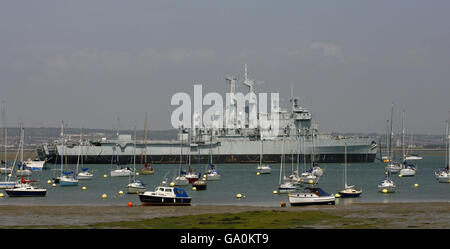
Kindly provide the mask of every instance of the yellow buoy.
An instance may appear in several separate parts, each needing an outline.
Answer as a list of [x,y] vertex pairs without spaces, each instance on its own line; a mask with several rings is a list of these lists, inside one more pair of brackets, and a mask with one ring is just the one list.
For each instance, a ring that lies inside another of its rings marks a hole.
[[106,199],[107,197],[107,195],[106,194],[102,194],[101,198],[102,196],[102,199]]
[[336,195],[335,193],[335,198],[340,198],[341,196],[341,195],[337,193]]
[[419,184],[415,183],[417,184],[414,184],[415,189],[416,188],[419,187]]
[[238,198],[242,198],[242,193],[241,195],[240,193],[235,196]]
[[51,184],[51,180],[48,180],[47,183],[50,184]]
[[137,177],[139,174],[139,172],[136,172]]
[[123,191],[121,189],[118,193],[119,195],[123,195]]
[[173,183],[172,181],[170,184],[171,187],[174,187],[175,185],[174,181]]
[[52,187],[56,187],[56,184],[54,183],[53,182]]
[[195,191],[198,189],[195,187],[193,187],[192,190]]
[[260,172],[258,172],[255,174],[259,176],[260,174]]
[[12,176],[10,172],[8,175],[8,177],[11,177]]
[[400,174],[397,176],[400,178],[402,178],[402,175]]
[[4,194],[2,193],[0,193],[0,197],[4,197]]
[[87,189],[84,185],[82,188],[83,192],[84,191]]
[[389,172],[385,171],[385,175],[388,175],[388,173]]
[[273,194],[278,194],[278,192],[279,191],[275,190],[274,189]]
[[313,184],[315,182],[313,180],[309,180],[309,184]]
[[105,174],[104,175],[103,177],[106,178],[109,176]]
[[383,193],[387,193],[389,191],[387,189],[383,189],[382,191]]
[[281,202],[280,205],[282,207],[286,207],[286,203],[285,202]]

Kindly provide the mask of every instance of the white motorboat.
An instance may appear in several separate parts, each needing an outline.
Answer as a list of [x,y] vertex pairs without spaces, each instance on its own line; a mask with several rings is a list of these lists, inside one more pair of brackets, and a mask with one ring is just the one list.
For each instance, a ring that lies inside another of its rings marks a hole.
[[13,188],[16,184],[16,182],[15,181],[11,181],[5,180],[7,181],[1,181],[0,184],[0,189],[6,189]]
[[280,194],[289,193],[295,192],[297,189],[297,187],[291,182],[285,182],[281,184],[280,184],[278,188],[278,191]]
[[140,200],[143,205],[164,206],[190,206],[192,198],[188,196],[186,192],[183,188],[173,187],[161,186],[157,186],[153,192],[147,191],[139,195]]
[[307,188],[308,192],[300,193],[293,193],[289,194],[289,201],[291,205],[292,206],[313,205],[334,205],[335,203],[335,196],[327,193],[321,189],[319,188]]
[[272,170],[272,166],[270,165],[258,165],[257,168],[257,172],[259,172],[261,174],[270,174]]
[[406,160],[410,161],[413,160],[422,160],[423,158],[422,156],[416,155],[408,155],[410,156],[406,156]]
[[38,159],[33,159],[35,160],[29,159],[28,160],[24,162],[26,166],[33,171],[40,171],[44,169],[45,167],[46,161],[42,161]]

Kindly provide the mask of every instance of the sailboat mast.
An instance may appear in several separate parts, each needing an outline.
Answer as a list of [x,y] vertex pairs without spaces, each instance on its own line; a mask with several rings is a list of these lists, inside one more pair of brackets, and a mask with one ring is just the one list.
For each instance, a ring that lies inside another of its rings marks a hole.
[[147,157],[146,152],[147,154],[147,129],[148,123],[147,112],[145,112],[145,116],[144,133],[144,165],[147,166]]
[[282,178],[283,167],[284,161],[284,155],[285,139],[285,134],[283,134],[283,137],[282,152],[281,158],[280,171],[279,183],[281,186]]
[[134,181],[136,181],[136,157],[135,153],[136,149],[136,119],[134,122],[134,138],[133,155],[133,161],[134,177]]
[[4,157],[5,175],[5,182],[7,179],[7,175],[9,174],[6,174],[7,166],[7,130],[6,126],[5,111],[5,105],[3,100],[2,103],[2,117],[4,132],[4,140],[5,144],[4,145]]
[[[120,117],[117,117],[117,120],[118,124],[116,134],[117,136],[116,147],[118,146],[119,134],[120,121]],[[121,164],[119,162],[119,152],[117,149],[116,159],[117,163],[116,161],[117,165]]]
[[344,152],[345,157],[344,168],[345,166],[344,171],[344,187],[347,188],[347,145],[345,142],[345,148],[344,146],[345,154]]
[[263,155],[263,140],[261,137],[260,146],[260,164],[258,165],[262,166],[262,165],[263,157],[262,159]]
[[402,157],[404,161],[406,156],[405,145],[405,123],[404,125],[405,121],[405,110],[403,110],[402,115]]
[[80,130],[80,135],[79,150],[78,154],[77,161],[76,173],[78,174],[79,168],[80,157],[83,157],[81,156],[82,146],[82,141],[83,131],[82,126]]
[[392,158],[393,161],[394,158],[392,149],[392,145],[393,129],[393,112],[394,106],[392,102],[391,115],[390,123],[389,136],[389,148],[390,154]]
[[60,177],[62,177],[63,166],[64,162],[64,154],[65,146],[64,142],[65,144],[64,133],[64,121],[62,121],[61,132],[61,143],[62,147],[61,152],[61,162]]
[[181,176],[182,161],[183,149],[183,137],[182,133],[183,129],[183,126],[180,126],[180,137],[179,135],[180,139],[180,155],[179,170],[179,174],[177,175]]

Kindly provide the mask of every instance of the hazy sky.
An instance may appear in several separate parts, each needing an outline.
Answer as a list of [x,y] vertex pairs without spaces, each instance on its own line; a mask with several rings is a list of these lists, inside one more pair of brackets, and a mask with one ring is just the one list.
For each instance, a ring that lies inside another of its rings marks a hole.
[[[3,1],[0,10],[0,99],[6,102],[8,126],[15,126],[22,117],[26,127],[36,126],[57,127],[62,119],[72,127],[111,128],[119,115],[122,128],[132,129],[134,120],[138,120],[138,128],[142,129],[145,111],[149,113],[149,125],[151,129],[170,129],[171,97],[176,92],[193,92],[193,84],[204,83],[204,92],[224,92],[229,89],[224,77],[233,75],[243,79],[243,64],[248,63],[249,77],[260,81],[257,92],[279,92],[286,103],[290,95],[290,85],[294,84],[295,95],[301,96],[301,105],[309,108],[322,130],[340,132],[385,132],[391,101],[395,103],[396,129],[400,130],[401,110],[406,109],[407,132],[435,134],[443,134],[450,104],[450,1],[265,1],[92,1]],[[238,90],[246,91],[240,83]]]

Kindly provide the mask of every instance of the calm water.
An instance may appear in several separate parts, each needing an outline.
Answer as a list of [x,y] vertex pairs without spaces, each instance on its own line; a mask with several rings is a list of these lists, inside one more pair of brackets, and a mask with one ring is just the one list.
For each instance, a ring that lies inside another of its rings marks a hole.
[[[450,202],[450,184],[438,183],[434,176],[435,168],[442,168],[444,164],[444,156],[429,155],[417,163],[418,171],[414,177],[406,177],[400,178],[394,174],[393,178],[397,185],[396,193],[384,194],[377,192],[377,183],[384,178],[384,163],[353,163],[348,165],[348,183],[362,188],[363,192],[360,198],[340,199],[337,204],[373,202]],[[224,204],[270,206],[279,206],[281,201],[288,203],[288,195],[273,195],[273,190],[277,189],[279,178],[279,164],[273,165],[272,174],[256,176],[256,165],[238,164],[219,164],[215,165],[221,173],[222,177],[220,181],[209,181],[207,191],[192,191],[190,186],[184,187],[193,199],[193,204]],[[45,170],[41,172],[33,172],[32,179],[40,180],[37,185],[48,189],[47,196],[43,198],[9,198],[3,190],[5,197],[0,198],[0,205],[12,204],[29,205],[39,204],[64,205],[70,204],[79,205],[125,205],[130,201],[140,205],[139,196],[127,194],[119,195],[117,191],[124,190],[129,181],[128,177],[110,177],[111,165],[84,165],[94,171],[94,178],[90,180],[80,180],[79,185],[75,187],[62,187],[58,185],[54,187],[46,183],[58,171],[52,170]],[[343,187],[343,164],[320,164],[325,171],[321,178],[319,186],[329,193],[335,193]],[[155,175],[142,175],[138,176],[147,186],[147,190],[152,190],[161,183],[166,174],[171,179],[178,170],[179,165],[154,165]],[[205,165],[193,165],[200,172],[204,172]],[[288,175],[291,171],[291,164],[287,164],[285,168]],[[245,198],[239,199],[235,198],[238,193],[244,194]],[[77,165],[69,165],[70,170],[74,170]],[[100,198],[103,193],[108,195],[107,199]],[[82,186],[87,187],[86,191],[81,190]],[[413,187],[415,183],[419,184],[418,188]],[[51,164],[49,166],[53,168],[56,166]],[[108,177],[104,178],[105,173]]]

